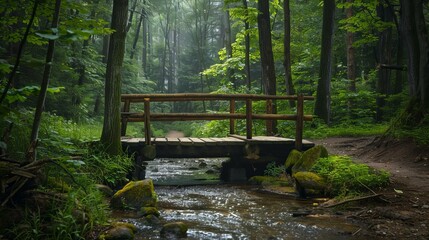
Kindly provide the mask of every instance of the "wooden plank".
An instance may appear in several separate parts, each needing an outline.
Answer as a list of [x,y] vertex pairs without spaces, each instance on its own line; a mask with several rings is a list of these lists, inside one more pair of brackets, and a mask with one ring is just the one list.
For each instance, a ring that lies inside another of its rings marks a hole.
[[179,138],[166,138],[168,145],[180,145],[180,143]]
[[198,138],[190,138],[190,139],[193,143],[195,145],[205,145],[205,142]]
[[216,145],[217,143],[218,142],[210,138],[201,138],[199,139],[203,141],[207,144],[205,145]]
[[165,138],[155,138],[154,142],[157,144],[162,145],[167,145],[168,143],[167,139]]
[[179,138],[180,144],[185,146],[190,145],[194,144],[193,143],[191,139],[189,138]]
[[223,142],[222,144],[229,145],[245,145],[245,141],[243,140],[231,137],[224,137],[226,138],[221,138]]

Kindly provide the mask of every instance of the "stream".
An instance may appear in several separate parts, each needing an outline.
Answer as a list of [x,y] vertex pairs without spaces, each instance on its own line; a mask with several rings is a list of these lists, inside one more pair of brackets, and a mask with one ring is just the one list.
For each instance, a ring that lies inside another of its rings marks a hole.
[[[345,221],[342,217],[321,215],[302,217],[292,217],[293,213],[305,209],[311,209],[314,204],[322,200],[314,199],[300,199],[294,195],[285,195],[264,191],[258,186],[253,186],[242,183],[222,183],[219,178],[220,164],[228,159],[217,159],[156,159],[148,164],[146,177],[153,179],[159,201],[158,205],[161,216],[161,223],[181,221],[188,225],[188,239],[350,239],[352,233],[358,231],[359,227]],[[123,221],[130,222],[136,225],[139,230],[135,239],[160,239],[160,226],[149,226],[138,218],[122,214],[119,218]]]

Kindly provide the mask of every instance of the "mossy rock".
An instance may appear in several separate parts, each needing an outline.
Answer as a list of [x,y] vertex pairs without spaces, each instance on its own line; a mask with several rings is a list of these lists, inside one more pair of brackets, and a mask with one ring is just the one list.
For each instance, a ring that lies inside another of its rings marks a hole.
[[286,160],[285,164],[286,172],[290,174],[293,166],[298,162],[299,162],[302,156],[302,153],[300,151],[293,149],[289,154]]
[[295,164],[292,168],[292,174],[294,174],[297,172],[304,171],[302,172],[308,171],[310,170],[312,166],[316,163],[318,159],[328,157],[328,152],[324,146],[318,145],[307,150],[303,153],[299,161],[295,163]]
[[156,207],[157,201],[157,196],[155,192],[153,183],[151,179],[147,179],[139,181],[132,181],[127,184],[120,190],[114,194],[111,200],[111,207],[115,209],[140,209],[143,207]]
[[99,240],[130,240],[134,239],[134,234],[137,230],[137,228],[132,224],[128,223],[124,223],[118,222],[119,223],[114,223],[112,224],[112,228],[108,229],[107,231],[100,235]]
[[160,215],[160,214],[157,208],[155,207],[142,207],[140,210],[140,212],[142,215],[143,216],[153,215],[157,217],[161,216]]
[[162,238],[163,237],[169,239],[181,238],[185,238],[187,237],[187,233],[188,227],[185,223],[181,222],[171,222],[173,223],[168,223],[163,226],[160,233]]
[[271,176],[253,176],[248,180],[250,184],[257,185],[262,185],[266,186],[267,185],[280,186],[285,187],[292,186],[292,184],[288,179],[284,178],[275,177]]
[[294,177],[296,181],[296,185],[297,191],[300,195],[301,197],[305,197],[307,194],[311,192],[315,194],[320,193],[324,193],[327,188],[327,184],[324,178],[317,174],[313,172],[298,172],[294,174]]

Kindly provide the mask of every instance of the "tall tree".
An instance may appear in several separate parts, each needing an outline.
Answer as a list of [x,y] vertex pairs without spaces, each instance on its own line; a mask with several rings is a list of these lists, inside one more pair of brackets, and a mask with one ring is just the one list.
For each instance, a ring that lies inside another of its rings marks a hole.
[[335,0],[323,0],[323,15],[322,38],[322,42],[320,64],[320,70],[317,89],[317,94],[314,113],[316,115],[325,121],[328,125],[330,121],[330,90],[331,76],[332,54],[332,47],[334,31],[335,2]]
[[[46,55],[45,66],[41,86],[37,103],[31,134],[30,143],[35,147],[37,142],[40,124],[41,122],[42,114],[44,110],[47,91],[49,85],[49,81],[51,72],[54,53],[55,45],[55,40],[49,40],[47,53]],[[61,0],[56,0],[54,13],[51,25],[52,29],[58,28],[59,21],[59,17],[61,5]],[[28,155],[30,161],[32,160],[36,160],[35,151],[31,151],[34,153],[32,155]]]
[[[347,78],[350,82],[349,87],[349,91],[354,92],[356,92],[356,71],[355,54],[355,50],[353,45],[354,41],[354,34],[352,31],[348,30],[346,34],[347,62]],[[354,0],[347,0],[348,6],[346,9],[346,18],[349,19],[353,17],[353,4]]]
[[250,27],[249,24],[249,20],[248,5],[247,0],[243,0],[243,7],[245,11],[245,18],[244,22],[245,32],[245,65],[246,81],[247,89],[250,90],[251,90],[251,85],[250,66],[250,35],[249,31]]
[[415,116],[417,121],[421,121],[423,117],[429,110],[429,43],[426,23],[424,13],[423,1],[417,0],[400,0],[401,10],[401,34],[405,41],[406,45],[408,60],[408,77],[410,88],[410,95],[414,100],[411,104],[417,105],[411,107],[414,109],[418,109],[417,113],[413,113],[421,116]]
[[[376,120],[380,122],[384,117],[384,112],[383,110],[386,104],[386,99],[387,95],[391,93],[391,69],[380,67],[378,72],[379,76],[377,80],[376,86],[376,90],[378,94],[376,101]],[[379,66],[389,66],[392,64],[393,56],[393,42],[392,40],[393,36],[392,32],[392,28],[388,28],[383,30],[380,34],[378,42],[377,53],[377,60]],[[378,5],[377,8],[377,14],[380,19],[385,22],[393,22],[394,18],[393,17],[394,12],[391,6]]]
[[[274,61],[272,46],[271,35],[270,15],[269,10],[269,0],[258,0],[258,11],[259,9],[258,18],[259,42],[262,73],[262,79],[264,86],[264,93],[268,95],[276,95],[276,81]],[[274,134],[276,130],[275,122],[269,121],[267,127],[268,135]],[[276,113],[276,106],[274,101],[272,108],[272,113]]]
[[[284,20],[284,59],[283,63],[285,72],[285,83],[286,91],[287,95],[294,95],[295,91],[292,80],[291,65],[291,55],[290,57],[291,52],[290,48],[291,42],[291,29],[290,4],[290,0],[284,0],[283,2]],[[289,104],[291,108],[295,107],[295,101],[291,100]]]
[[112,155],[117,155],[121,153],[120,128],[120,112],[121,102],[120,98],[121,92],[121,71],[124,57],[127,20],[128,12],[128,0],[114,0],[113,5],[111,28],[116,31],[111,35],[110,40],[106,73],[105,86],[105,106],[103,128],[101,138],[101,143],[106,147],[106,152]]

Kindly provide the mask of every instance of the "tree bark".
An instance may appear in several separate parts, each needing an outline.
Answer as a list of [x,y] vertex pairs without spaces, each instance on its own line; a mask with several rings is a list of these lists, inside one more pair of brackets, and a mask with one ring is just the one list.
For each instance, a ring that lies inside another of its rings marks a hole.
[[137,29],[134,38],[132,49],[130,55],[130,59],[133,59],[134,55],[135,54],[138,41],[140,35],[140,31],[144,16],[144,8],[142,8],[138,24],[137,25]]
[[[227,59],[229,59],[233,57],[232,43],[231,28],[231,24],[229,11],[230,10],[226,9],[224,17],[225,19],[225,47],[226,51]],[[237,85],[236,80],[233,75],[234,75],[234,70],[228,66],[227,69],[227,79],[229,82],[230,80],[233,85],[233,89],[235,90],[237,89]]]
[[[347,31],[346,36],[347,58],[347,78],[350,82],[349,87],[349,91],[354,92],[356,92],[356,73],[355,54],[355,50],[353,46],[354,40],[354,33],[350,31]],[[352,6],[349,6],[346,10],[346,18],[348,19],[353,17],[353,10]],[[347,0],[348,3],[352,4],[355,0]],[[352,103],[349,104],[352,105]]]
[[330,90],[331,76],[332,54],[332,47],[334,31],[335,2],[335,0],[324,0],[323,11],[322,41],[321,55],[320,64],[320,69],[315,106],[314,114],[323,119],[328,125],[330,122]]
[[401,8],[401,37],[405,40],[408,59],[408,76],[410,87],[410,96],[421,106],[418,106],[422,114],[426,114],[429,110],[429,43],[427,29],[423,9],[423,5],[422,1],[416,0],[400,0]]
[[[264,84],[264,90],[265,94],[270,95],[276,95],[276,78],[275,73],[274,60],[272,48],[271,35],[271,30],[269,8],[269,0],[258,0],[258,11],[259,9],[258,19],[259,41],[260,53],[262,72],[262,80]],[[267,135],[272,135],[276,133],[276,122],[267,122]],[[274,100],[272,107],[272,113],[276,113],[276,105]]]
[[[49,40],[45,63],[44,72],[41,85],[40,92],[38,98],[34,119],[32,129],[30,140],[30,144],[32,145],[37,142],[40,124],[41,122],[42,112],[44,111],[45,103],[51,70],[53,62],[53,58],[55,46],[55,40]],[[61,5],[61,0],[56,0],[54,13],[51,25],[51,28],[58,28],[59,21],[59,17]],[[36,160],[35,151],[34,151],[32,156],[29,157],[32,159],[26,159],[32,161]]]
[[250,40],[249,27],[250,29],[249,23],[248,16],[249,18],[248,9],[248,5],[247,0],[243,0],[243,5],[245,12],[246,18],[244,23],[245,29],[245,66],[246,82],[247,88],[250,92],[251,88],[251,84],[250,65]]
[[[376,90],[378,94],[376,101],[376,121],[380,122],[383,121],[384,115],[383,109],[386,104],[386,98],[391,92],[391,70],[386,68],[380,68],[378,73],[379,75],[376,85]],[[392,65],[392,53],[393,49],[392,36],[392,30],[393,29],[389,28],[380,33],[378,47],[378,65]],[[387,22],[393,22],[393,12],[388,9],[384,6],[377,6],[377,12],[378,16],[382,21]]]
[[110,36],[109,52],[106,72],[105,93],[105,103],[104,120],[101,141],[105,148],[107,153],[111,155],[118,155],[122,152],[120,135],[120,112],[121,102],[120,98],[121,92],[121,71],[124,57],[127,20],[128,10],[128,0],[114,0],[113,5],[111,28],[116,31]]
[[[289,95],[294,95],[295,91],[292,79],[291,66],[291,58],[290,54],[291,54],[290,48],[291,38],[291,28],[290,5],[290,0],[284,0],[283,4],[284,18],[284,60],[285,80],[286,94]],[[292,109],[293,108],[295,107],[295,103],[294,99],[289,101],[289,105]]]

